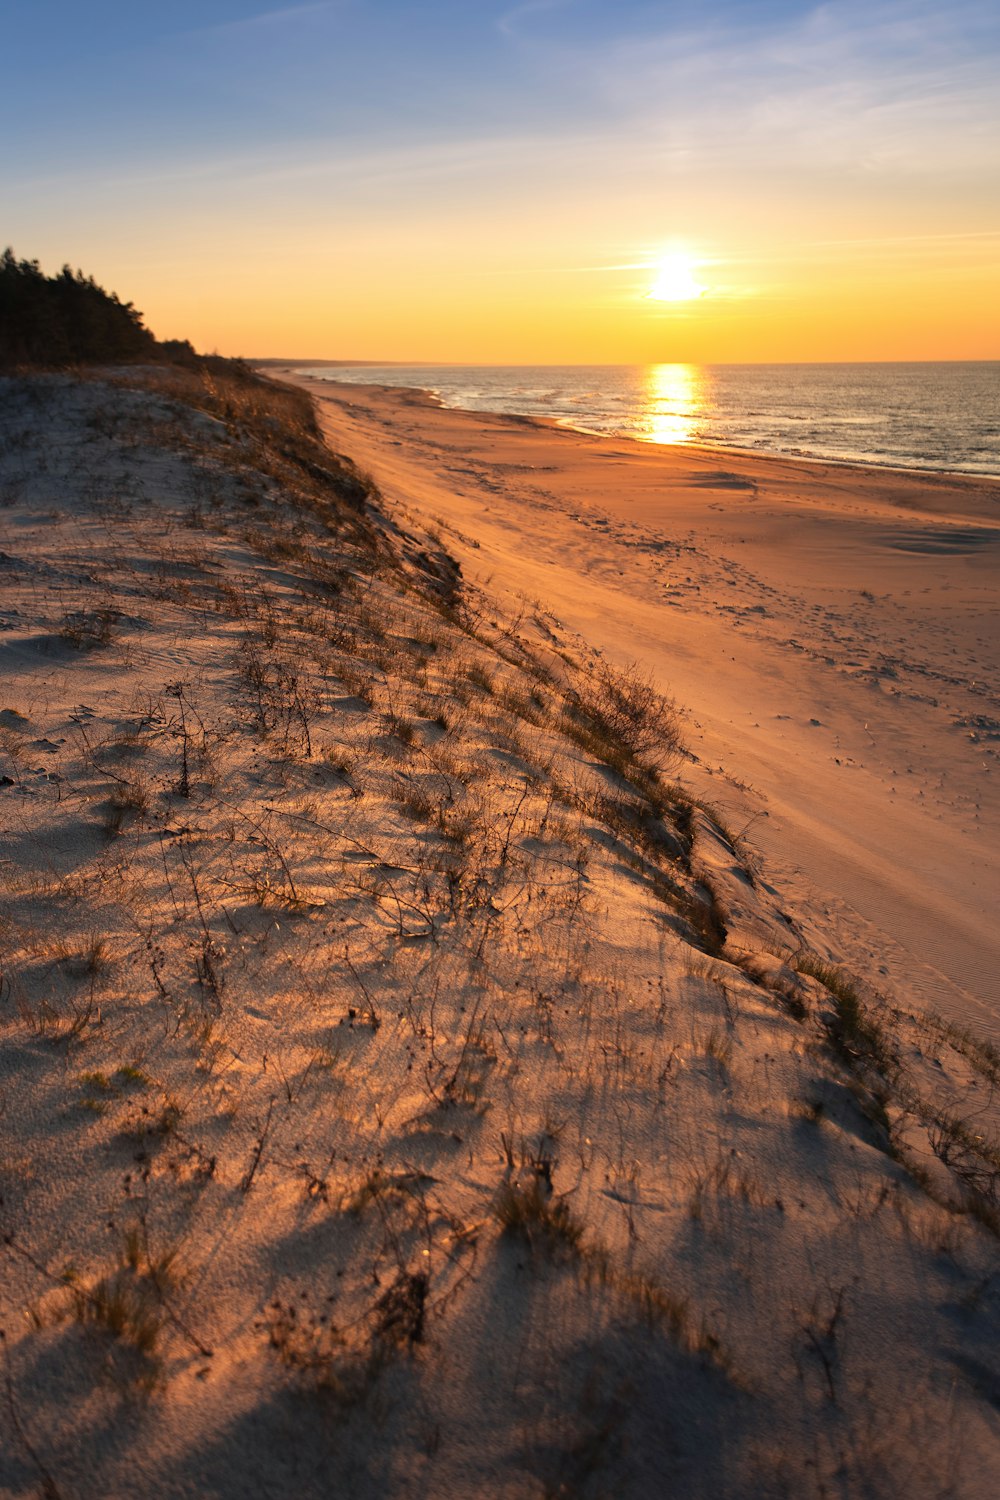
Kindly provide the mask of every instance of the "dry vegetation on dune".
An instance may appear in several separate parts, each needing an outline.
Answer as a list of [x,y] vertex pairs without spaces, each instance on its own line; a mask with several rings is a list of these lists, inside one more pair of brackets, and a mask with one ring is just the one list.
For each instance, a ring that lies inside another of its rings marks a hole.
[[161,369],[79,379],[53,376],[3,382],[0,691],[0,1264],[0,1489],[6,1494],[561,1496],[985,1495],[998,1458],[1000,1153],[994,1133],[998,1058],[967,1035],[906,1015],[801,945],[793,921],[718,824],[671,779],[683,768],[676,711],[638,671],[615,672],[535,605],[510,620],[463,583],[441,544],[397,518],[363,475],[321,445],[306,397],[235,372]]

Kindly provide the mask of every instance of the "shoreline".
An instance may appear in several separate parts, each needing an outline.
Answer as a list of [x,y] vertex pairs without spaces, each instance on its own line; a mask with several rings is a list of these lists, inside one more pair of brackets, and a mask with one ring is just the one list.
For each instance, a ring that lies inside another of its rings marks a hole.
[[[332,385],[406,393],[418,392],[432,405],[474,417],[493,416],[521,423],[531,423],[543,429],[574,433],[607,441],[633,443],[642,448],[692,449],[700,452],[730,454],[740,457],[778,458],[794,463],[819,464],[851,469],[885,471],[902,475],[939,476],[946,480],[966,479],[997,484],[1000,501],[1000,467],[995,471],[952,469],[929,465],[894,463],[856,456],[844,457],[773,448],[749,447],[708,440],[663,443],[624,432],[608,432],[560,418],[531,413],[507,412],[492,408],[479,409],[449,402],[431,387],[376,382],[370,387],[364,382],[344,381],[309,375],[308,370],[324,366],[253,365],[267,377],[313,379],[319,386]],[[954,361],[963,364],[979,363],[989,365],[994,361]],[[351,366],[346,363],[328,368],[364,368],[360,365]]]
[[297,378],[317,396],[329,441],[367,468],[390,500],[439,527],[466,574],[507,598],[532,597],[614,660],[638,660],[688,710],[694,781],[762,849],[768,870],[810,891],[800,904],[828,908],[829,943],[850,948],[890,991],[893,984],[1000,1041],[1000,1012],[994,982],[1000,944],[989,937],[1000,885],[1000,809],[991,776],[1000,775],[1000,660],[977,622],[996,607],[1000,528],[992,482],[975,476],[842,464],[729,450],[724,471],[716,448],[595,437],[532,418],[457,410],[412,387],[365,386]]

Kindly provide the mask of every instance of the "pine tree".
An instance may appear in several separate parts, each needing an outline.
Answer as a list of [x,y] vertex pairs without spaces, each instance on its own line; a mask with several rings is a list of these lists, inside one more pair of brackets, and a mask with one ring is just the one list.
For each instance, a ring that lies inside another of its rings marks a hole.
[[59,275],[47,279],[37,261],[18,260],[9,246],[0,258],[0,367],[39,365],[50,368],[85,363],[110,363],[140,360],[154,355],[157,341],[145,327],[139,310],[100,287],[93,278],[65,265]]

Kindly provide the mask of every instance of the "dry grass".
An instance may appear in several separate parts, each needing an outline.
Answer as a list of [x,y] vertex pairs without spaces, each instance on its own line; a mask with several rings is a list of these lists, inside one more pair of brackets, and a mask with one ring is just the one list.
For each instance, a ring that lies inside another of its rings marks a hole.
[[[724,902],[700,870],[712,826],[666,774],[680,744],[673,705],[636,671],[586,673],[576,642],[535,649],[486,597],[425,565],[436,544],[378,514],[378,498],[328,454],[320,461],[301,397],[206,371],[158,376],[162,425],[145,438],[138,418],[89,430],[88,443],[115,442],[115,465],[159,463],[181,442],[189,488],[175,504],[134,484],[114,522],[113,578],[76,603],[143,614],[149,659],[88,692],[101,655],[63,653],[62,676],[33,684],[30,736],[48,735],[58,780],[30,782],[36,758],[6,712],[12,822],[0,933],[2,1211],[32,1259],[2,1247],[18,1331],[11,1378],[24,1409],[38,1359],[60,1360],[84,1448],[120,1417],[102,1378],[109,1362],[159,1395],[153,1418],[130,1413],[130,1455],[153,1452],[196,1389],[237,1485],[258,1461],[275,1410],[304,1466],[361,1495],[392,1492],[364,1467],[373,1451],[409,1466],[417,1420],[429,1430],[417,1483],[465,1492],[432,1466],[454,1451],[487,1452],[501,1482],[534,1483],[524,1417],[546,1394],[539,1429],[572,1419],[557,1376],[592,1383],[601,1402],[647,1376],[659,1404],[651,1419],[638,1395],[622,1401],[623,1450],[660,1441],[666,1408],[684,1414],[670,1434],[691,1474],[726,1434],[742,1493],[754,1493],[747,1434],[757,1419],[732,1368],[774,1416],[795,1484],[836,1488],[823,1444],[861,1429],[867,1412],[893,1427],[884,1339],[860,1340],[815,1291],[822,1276],[872,1282],[924,1377],[949,1327],[937,1256],[945,1210],[920,1239],[917,1189],[888,1152],[903,1111],[927,1128],[926,1160],[951,1174],[961,1254],[971,1260],[995,1200],[1000,1155],[967,1103],[903,1090],[899,1021],[837,966],[799,956],[803,1002],[794,1020],[727,946]],[[25,590],[16,601],[37,634],[51,634],[68,601]],[[805,1333],[859,1376],[853,1397],[832,1376],[845,1417],[830,1418],[825,1366]],[[948,1045],[987,1090],[996,1058],[957,1036]],[[57,1293],[80,1326],[27,1321],[25,1310]],[[631,1494],[626,1471],[580,1470],[582,1489]],[[493,1425],[461,1451],[466,1413],[487,1409]],[[202,1334],[226,1352],[207,1372]],[[909,1274],[919,1277],[919,1319],[906,1299]],[[184,1267],[150,1249],[183,1244]],[[37,1424],[55,1431],[55,1411],[41,1402]]]

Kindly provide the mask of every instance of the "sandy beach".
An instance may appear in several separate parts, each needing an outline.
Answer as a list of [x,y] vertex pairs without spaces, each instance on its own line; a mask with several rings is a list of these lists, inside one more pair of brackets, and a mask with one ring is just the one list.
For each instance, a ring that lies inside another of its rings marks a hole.
[[640,662],[686,711],[685,736],[698,762],[681,773],[765,854],[767,867],[815,918],[813,937],[844,954],[872,980],[1000,1041],[1000,927],[1000,630],[1000,482],[595,438],[536,422],[446,410],[421,392],[308,381],[333,443],[353,453],[394,500],[428,522],[439,521],[467,576],[490,583],[509,603],[536,598],[611,660]]
[[623,445],[441,410],[411,394],[320,390],[326,445],[303,393],[212,362],[3,379],[0,400],[0,1495],[357,1498],[361,1500],[655,1500],[667,1493],[703,1500],[989,1500],[998,1466],[1000,1056],[988,1047],[993,738],[985,608],[996,580],[990,487]]
[[184,0],[171,5],[8,6],[0,46],[4,241],[0,242],[0,1500],[996,1500],[1000,1493],[1000,7],[993,0],[751,4]]

